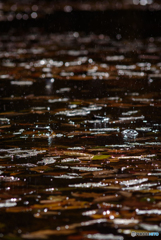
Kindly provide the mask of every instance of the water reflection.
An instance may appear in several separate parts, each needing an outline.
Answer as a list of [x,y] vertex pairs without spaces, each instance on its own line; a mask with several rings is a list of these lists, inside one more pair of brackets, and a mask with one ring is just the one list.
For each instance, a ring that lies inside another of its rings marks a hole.
[[[104,35],[73,33],[43,35],[35,28],[35,34],[17,35],[13,33],[8,35],[8,39],[4,36],[0,36],[0,45],[2,50],[0,56],[2,64],[0,71],[1,110],[0,115],[0,180],[1,184],[0,193],[0,206],[1,210],[0,225],[3,239],[9,238],[11,232],[15,239],[87,239],[128,239],[133,231],[160,231],[160,175],[160,147],[161,143],[160,96],[160,55],[159,51],[161,42],[159,38],[150,39],[132,41],[116,41]],[[149,43],[151,47],[151,52],[149,52]],[[33,12],[37,11],[35,6]],[[12,46],[8,43],[12,42]]]

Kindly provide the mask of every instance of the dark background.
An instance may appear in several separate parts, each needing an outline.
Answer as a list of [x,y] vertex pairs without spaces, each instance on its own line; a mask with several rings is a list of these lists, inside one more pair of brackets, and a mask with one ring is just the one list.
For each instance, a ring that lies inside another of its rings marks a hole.
[[[132,0],[122,0],[118,1],[114,0],[102,0],[98,1],[92,0],[55,0],[21,0],[17,0],[17,2],[11,0],[7,1],[0,1],[0,4],[3,3],[3,7],[0,11],[7,15],[9,11],[15,16],[11,22],[5,19],[0,21],[0,32],[6,32],[15,28],[19,30],[24,31],[31,27],[38,27],[47,32],[59,32],[76,31],[89,33],[92,32],[99,34],[103,33],[113,37],[120,35],[124,38],[138,38],[155,37],[161,35],[161,1],[159,5],[156,0],[153,0],[153,3],[145,6],[140,5],[124,4],[132,2]],[[39,6],[38,12],[38,16],[35,20],[31,18],[32,8],[33,4]],[[26,20],[16,18],[16,14],[20,13],[24,14],[24,8],[30,18]],[[91,4],[91,10],[83,10],[82,6],[83,3]],[[64,11],[64,6],[72,5],[72,11],[68,12]],[[106,8],[100,10],[94,5],[101,4]],[[17,10],[11,10],[13,5],[17,6]],[[108,2],[109,6],[106,6]]]

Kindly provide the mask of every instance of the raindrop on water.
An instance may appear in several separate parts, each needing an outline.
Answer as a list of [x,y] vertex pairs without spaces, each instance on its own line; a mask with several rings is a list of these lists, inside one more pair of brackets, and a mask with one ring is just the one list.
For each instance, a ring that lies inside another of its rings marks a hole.
[[126,130],[122,131],[122,136],[123,134],[124,138],[133,138],[137,137],[138,133],[136,130],[130,129],[124,129]]

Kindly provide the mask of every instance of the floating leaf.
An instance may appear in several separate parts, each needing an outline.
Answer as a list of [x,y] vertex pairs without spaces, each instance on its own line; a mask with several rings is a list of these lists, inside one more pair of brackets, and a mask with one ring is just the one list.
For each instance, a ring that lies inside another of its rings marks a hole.
[[22,206],[19,206],[15,207],[11,207],[6,209],[6,212],[15,213],[23,212],[23,213],[32,211],[32,208],[30,207],[22,207],[24,206],[20,207]]
[[40,173],[48,172],[52,170],[53,169],[49,167],[45,165],[46,166],[41,166],[30,168],[31,171],[34,171]]
[[113,201],[111,202],[118,201],[122,198],[120,196],[116,195],[106,195],[108,196],[99,197],[95,198],[94,201],[95,202],[106,202]]
[[72,194],[71,192],[72,196],[82,198],[88,198],[86,199],[91,198],[96,198],[101,196],[102,194],[91,192],[90,193],[86,192],[78,193],[80,192],[72,192]]
[[94,160],[104,160],[109,158],[111,156],[109,155],[96,155],[91,159]]
[[72,230],[67,230],[69,229],[61,230],[52,230],[48,229],[50,230],[42,230],[29,233],[25,234],[23,234],[20,236],[24,239],[46,239],[50,236],[55,235],[67,235],[72,234],[76,231]]

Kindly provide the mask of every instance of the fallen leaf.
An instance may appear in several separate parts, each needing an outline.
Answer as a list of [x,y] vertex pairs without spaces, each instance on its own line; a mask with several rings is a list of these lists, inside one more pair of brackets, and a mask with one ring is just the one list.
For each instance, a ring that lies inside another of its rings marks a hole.
[[105,160],[109,158],[111,156],[109,155],[96,155],[91,159],[94,160]]

